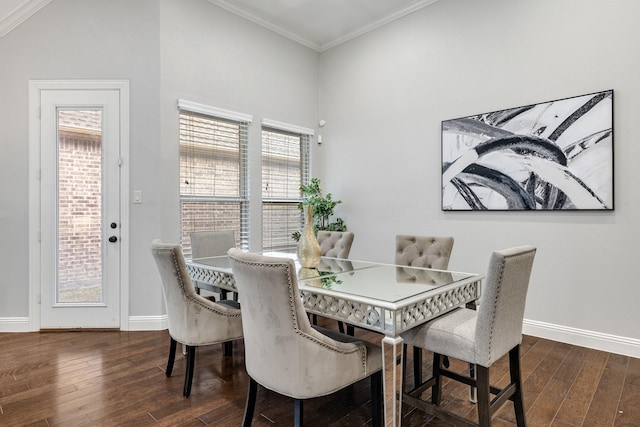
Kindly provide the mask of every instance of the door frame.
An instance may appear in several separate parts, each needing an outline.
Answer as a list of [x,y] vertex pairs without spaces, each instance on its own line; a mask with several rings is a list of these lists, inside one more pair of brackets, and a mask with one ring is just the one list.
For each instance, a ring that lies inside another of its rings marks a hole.
[[40,226],[41,218],[41,128],[40,99],[42,90],[118,90],[120,95],[120,158],[121,162],[120,173],[120,270],[120,330],[129,330],[129,267],[130,235],[129,230],[130,210],[129,201],[130,197],[129,182],[130,170],[129,165],[130,97],[129,80],[29,80],[29,86],[29,242],[29,319],[31,331],[39,331],[41,324],[40,314],[41,234]]

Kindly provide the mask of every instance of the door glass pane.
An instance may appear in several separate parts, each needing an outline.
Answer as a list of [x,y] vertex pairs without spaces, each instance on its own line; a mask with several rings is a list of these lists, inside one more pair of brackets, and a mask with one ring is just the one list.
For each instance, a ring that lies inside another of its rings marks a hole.
[[102,110],[82,110],[58,110],[58,240],[56,298],[56,303],[81,304],[103,303],[102,270],[102,139]]

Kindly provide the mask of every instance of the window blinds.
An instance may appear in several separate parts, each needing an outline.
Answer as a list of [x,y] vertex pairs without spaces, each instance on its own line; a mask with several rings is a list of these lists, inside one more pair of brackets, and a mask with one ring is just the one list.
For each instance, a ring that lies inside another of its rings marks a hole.
[[185,253],[190,254],[190,233],[194,231],[232,229],[235,233],[238,247],[248,248],[249,216],[247,151],[248,137],[248,127],[251,117],[184,101],[179,101],[180,191],[181,223],[181,242]]
[[262,216],[263,250],[287,250],[295,248],[296,243],[291,237],[293,232],[301,230],[303,221],[302,214],[298,207],[301,200],[300,185],[309,183],[310,171],[310,133],[301,134],[265,126],[263,120],[262,137]]

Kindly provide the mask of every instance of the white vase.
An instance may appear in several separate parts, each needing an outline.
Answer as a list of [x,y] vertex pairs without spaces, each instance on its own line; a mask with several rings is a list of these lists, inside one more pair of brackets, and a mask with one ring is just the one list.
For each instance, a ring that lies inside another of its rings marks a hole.
[[303,268],[316,268],[320,262],[321,254],[321,250],[313,229],[313,207],[309,205],[304,205],[303,207],[305,218],[305,224],[298,243],[298,260]]

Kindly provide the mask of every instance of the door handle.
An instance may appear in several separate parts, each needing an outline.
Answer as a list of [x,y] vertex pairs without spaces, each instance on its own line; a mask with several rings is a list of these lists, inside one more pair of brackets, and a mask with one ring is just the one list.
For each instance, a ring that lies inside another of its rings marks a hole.
[[118,241],[116,240],[118,240],[116,236],[111,236],[108,238],[109,242],[114,243]]

